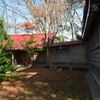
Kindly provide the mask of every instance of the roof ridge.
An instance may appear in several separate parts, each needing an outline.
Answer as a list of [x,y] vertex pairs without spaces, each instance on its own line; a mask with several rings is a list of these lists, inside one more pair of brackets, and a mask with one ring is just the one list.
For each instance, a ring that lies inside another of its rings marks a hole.
[[[9,36],[20,36],[31,35],[46,35],[44,33],[40,33],[38,34],[12,34]],[[49,33],[52,34],[56,34],[54,33]]]

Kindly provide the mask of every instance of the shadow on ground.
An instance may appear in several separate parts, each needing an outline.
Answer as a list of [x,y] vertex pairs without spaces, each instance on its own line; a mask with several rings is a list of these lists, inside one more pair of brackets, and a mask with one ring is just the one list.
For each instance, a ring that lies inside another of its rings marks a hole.
[[0,100],[35,100],[68,100],[68,98],[72,98],[72,100],[92,100],[91,97],[91,96],[87,81],[86,80],[85,73],[88,71],[81,71],[77,70],[71,71],[67,70],[57,71],[50,71],[50,69],[48,68],[31,68],[27,69],[23,68],[21,69],[19,69],[15,72],[8,74],[7,73],[7,77],[6,81],[2,82],[2,84],[0,90]]

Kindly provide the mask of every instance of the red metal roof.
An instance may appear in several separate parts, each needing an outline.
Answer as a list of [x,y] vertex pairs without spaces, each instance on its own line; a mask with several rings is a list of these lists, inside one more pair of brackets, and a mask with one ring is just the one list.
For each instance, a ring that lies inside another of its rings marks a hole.
[[[31,46],[35,48],[43,48],[43,47],[46,47],[46,45],[45,44],[43,44],[43,42],[45,43],[45,34],[24,34],[24,35],[10,35],[10,36],[14,40],[14,43],[15,44],[13,48],[9,48],[9,50],[21,50],[23,47],[21,46],[21,43],[24,43],[30,39],[30,36],[35,36],[36,38],[35,37],[33,41],[37,41],[37,43]],[[68,42],[62,42],[62,43],[54,43],[52,45],[53,48],[54,46],[64,46],[64,45],[76,45],[76,44],[81,44],[81,43],[84,43],[81,40],[78,40],[78,41],[68,41]],[[49,41],[49,44],[51,44],[53,38],[54,38],[55,35],[55,33],[52,33],[50,34],[50,41]],[[44,41],[42,42],[42,41]]]
[[53,42],[52,47],[57,46],[58,46],[71,45],[82,44],[83,43],[82,40],[77,40],[79,41],[71,41],[58,43],[54,43]]
[[[30,36],[35,36],[36,38],[35,37],[33,41],[38,41],[33,45],[32,46],[32,47],[39,48],[47,47],[45,46],[46,45],[42,43],[45,43],[46,43],[45,38],[45,34],[25,34],[23,35],[10,35],[10,36],[14,41],[14,47],[12,48],[8,48],[11,50],[19,50],[23,48],[21,45],[21,43],[24,43],[30,39]],[[55,33],[51,33],[50,35],[50,39],[49,44],[51,43],[53,38],[54,38]],[[42,42],[42,41],[43,41],[44,42]]]

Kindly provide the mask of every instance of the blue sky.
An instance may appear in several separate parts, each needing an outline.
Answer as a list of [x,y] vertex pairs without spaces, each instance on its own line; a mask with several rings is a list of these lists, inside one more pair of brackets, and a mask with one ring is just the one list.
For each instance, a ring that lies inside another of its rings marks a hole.
[[[15,24],[15,20],[16,20],[16,23],[20,23],[20,22],[23,22],[26,21],[26,19],[21,17],[22,17],[15,13],[14,12],[12,13],[11,11],[8,10],[7,11],[3,9],[0,7],[0,14],[2,14],[3,12],[4,18],[5,18],[5,22],[11,23],[10,24]],[[17,9],[19,9],[22,12],[20,13],[21,15],[23,14],[24,15],[27,16],[28,18],[31,18],[30,14],[28,12],[27,9],[26,10],[24,6],[19,6],[19,5],[17,5]],[[80,14],[81,18],[83,17],[83,9],[78,9],[78,12]],[[14,30],[7,30],[8,34],[16,34],[14,33]],[[15,1],[18,2],[18,1],[21,1],[21,4],[25,4],[22,2],[22,0],[8,0],[8,1]],[[10,3],[11,6],[15,8],[14,3]],[[37,0],[37,5],[40,1],[43,1],[43,0]],[[67,35],[70,37],[70,33],[69,32],[67,32]],[[22,33],[22,32],[18,31],[20,35],[20,33]],[[4,6],[0,3],[1,6]],[[4,0],[7,1],[7,0]],[[66,33],[66,31],[65,32]],[[9,4],[9,3],[8,3]],[[22,14],[21,14],[22,13]],[[23,33],[24,33],[24,32]]]

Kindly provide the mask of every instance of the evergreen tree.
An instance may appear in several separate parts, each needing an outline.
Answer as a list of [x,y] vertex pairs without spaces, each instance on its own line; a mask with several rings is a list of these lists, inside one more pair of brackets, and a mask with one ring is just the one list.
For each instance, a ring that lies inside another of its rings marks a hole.
[[11,61],[12,63],[10,56],[9,51],[7,51],[8,46],[9,47],[12,47],[13,45],[13,40],[11,40],[11,38],[7,35],[5,30],[4,27],[4,22],[1,18],[0,21],[0,83],[3,79],[4,81],[5,75],[6,72],[15,70],[14,66],[13,68]]

